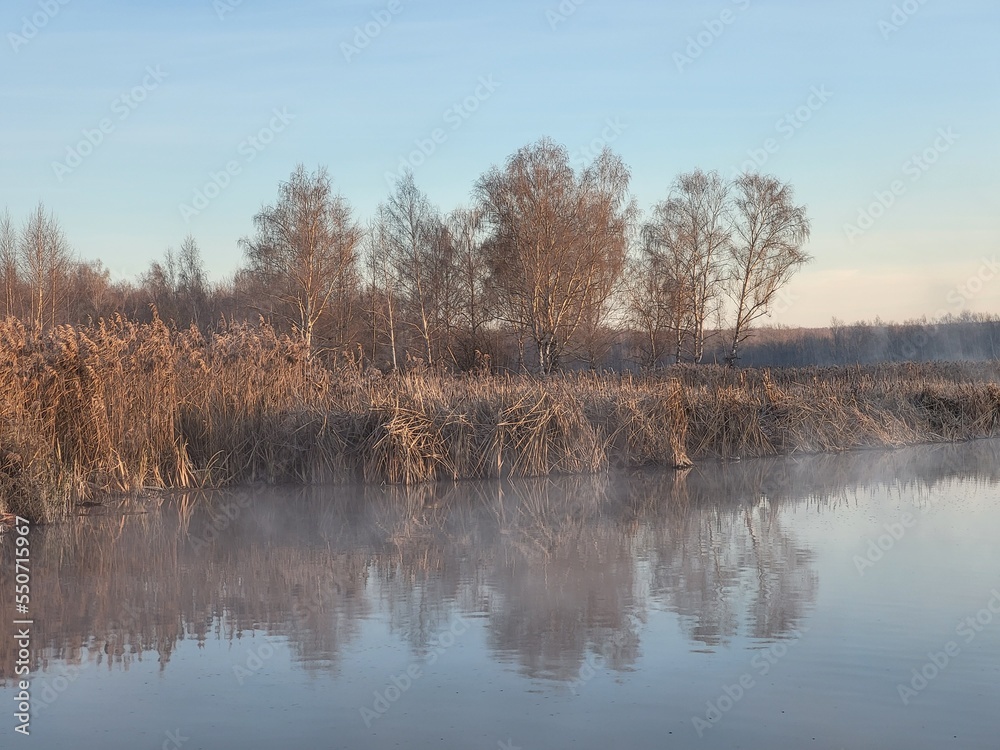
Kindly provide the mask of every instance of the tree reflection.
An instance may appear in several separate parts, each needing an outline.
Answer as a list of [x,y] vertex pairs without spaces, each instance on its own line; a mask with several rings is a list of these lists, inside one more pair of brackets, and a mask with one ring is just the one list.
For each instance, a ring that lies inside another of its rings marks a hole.
[[[994,484],[1000,481],[1000,443],[987,441],[968,445],[705,466],[683,473],[654,473],[395,488],[362,487],[244,490],[128,503],[33,532],[34,668],[45,670],[56,660],[73,664],[85,659],[112,669],[155,658],[165,670],[180,641],[234,640],[258,633],[284,638],[301,668],[339,672],[343,656],[357,644],[367,622],[379,617],[419,658],[458,613],[480,619],[492,657],[531,677],[573,681],[590,655],[601,654],[610,670],[628,670],[640,656],[644,623],[651,609],[673,611],[693,649],[714,649],[734,638],[776,639],[801,626],[815,601],[819,583],[811,551],[796,539],[787,512],[829,512],[858,493],[889,487],[917,495],[960,477]],[[12,551],[4,538],[0,610],[10,611]],[[12,678],[15,658],[11,638],[0,643],[0,680]]]

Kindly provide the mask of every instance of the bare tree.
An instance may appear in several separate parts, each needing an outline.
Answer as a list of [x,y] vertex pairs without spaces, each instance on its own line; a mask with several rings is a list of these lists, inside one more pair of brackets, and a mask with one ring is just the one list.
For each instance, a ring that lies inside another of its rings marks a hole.
[[749,336],[753,322],[770,311],[777,293],[788,281],[795,271],[812,258],[801,249],[810,235],[810,224],[805,207],[795,205],[792,187],[774,177],[746,172],[735,180],[733,207],[733,240],[730,246],[728,292],[733,305],[733,331],[727,363],[734,367],[739,359],[739,344]]
[[19,248],[20,261],[18,265],[21,269],[30,294],[30,321],[37,329],[47,325],[55,325],[60,319],[60,314],[66,300],[68,291],[66,282],[73,260],[67,241],[53,214],[46,214],[43,204],[39,204],[29,216],[21,230]]
[[[678,293],[684,297],[686,324],[690,332],[692,362],[700,362],[704,356],[707,321],[719,308],[725,251],[730,241],[730,230],[727,220],[728,187],[717,172],[704,173],[701,169],[680,175],[675,181],[669,198],[655,208],[653,227],[660,226],[664,243],[661,252],[665,251],[673,263],[679,286]],[[657,237],[655,230],[650,236]]]
[[379,206],[378,217],[379,229],[389,263],[393,269],[399,299],[405,311],[403,323],[417,334],[421,343],[421,355],[429,366],[437,361],[436,350],[443,303],[443,275],[447,273],[448,245],[444,227],[438,211],[432,207],[428,199],[416,186],[411,171],[406,171],[397,182],[395,189],[386,202]]
[[311,174],[300,164],[279,188],[278,200],[274,205],[263,207],[254,217],[255,237],[242,239],[241,243],[251,271],[266,281],[272,299],[276,304],[275,312],[295,324],[308,347],[313,349],[313,334],[318,322],[330,312],[336,313],[332,326],[338,340],[331,342],[340,347],[347,344],[352,302],[357,290],[357,249],[361,234],[346,200],[333,192],[331,181],[325,168],[321,167]]
[[66,312],[66,319],[76,322],[92,322],[100,318],[112,315],[116,310],[116,303],[109,272],[100,261],[82,261],[72,264],[68,278],[69,290],[69,301]]
[[392,370],[398,370],[397,329],[396,321],[397,315],[396,285],[390,257],[389,243],[382,222],[374,221],[369,228],[365,261],[370,288],[369,299],[369,320],[372,338],[371,355],[373,361],[378,361],[379,331],[384,331],[388,341]]
[[175,300],[176,278],[176,260],[172,248],[167,248],[162,261],[152,261],[148,269],[140,278],[140,285],[143,292],[148,295],[149,303],[155,308],[158,315],[165,320],[173,320],[177,319]]
[[444,362],[446,352],[454,364],[455,339],[459,329],[459,317],[461,309],[461,283],[458,251],[458,247],[446,217],[437,214],[431,228],[431,237],[432,249],[429,273],[431,295],[432,329],[435,333],[434,342],[436,353],[436,360],[439,364]]
[[692,303],[689,287],[686,283],[686,262],[683,254],[684,242],[678,234],[678,226],[664,215],[661,203],[654,212],[652,219],[642,226],[642,247],[643,261],[639,267],[646,274],[644,295],[663,294],[657,310],[655,300],[647,297],[643,301],[647,308],[647,315],[655,312],[662,322],[668,324],[672,334],[672,355],[675,363],[681,362],[690,320]]
[[667,270],[674,278],[672,302],[677,308],[675,359],[680,362],[683,342],[690,340],[690,357],[693,362],[701,362],[704,356],[706,339],[711,332],[706,323],[719,311],[726,253],[730,239],[730,228],[728,222],[728,186],[716,172],[707,173],[697,170],[680,175],[674,182],[669,197],[655,206],[651,220],[644,225],[645,251],[656,258],[655,266]]
[[483,216],[481,210],[460,208],[453,211],[447,219],[453,250],[454,281],[452,287],[454,316],[456,329],[452,349],[452,358],[458,369],[467,370],[475,367],[488,348],[484,339],[485,329],[492,319],[489,306],[489,292],[487,284],[488,269],[483,249],[485,238]]
[[628,197],[629,173],[619,158],[606,149],[578,175],[569,164],[567,149],[546,138],[515,153],[502,170],[495,167],[477,182],[476,193],[492,235],[484,245],[490,269],[490,281],[497,294],[499,316],[530,336],[537,352],[540,372],[549,373],[559,368],[560,359],[588,312],[607,301],[624,266],[629,228],[635,212],[634,202]]
[[6,209],[0,217],[0,282],[2,282],[3,304],[4,316],[13,316],[17,314],[20,279],[19,266],[18,237],[8,211]]
[[646,251],[645,247],[639,256],[631,259],[625,275],[624,295],[626,302],[626,320],[629,326],[641,334],[641,340],[638,347],[641,354],[640,364],[646,369],[652,369],[659,365],[662,359],[671,349],[671,335],[673,339],[675,359],[680,348],[681,316],[683,312],[683,297],[672,269],[661,255]]
[[592,370],[596,370],[601,363],[606,363],[618,337],[610,321],[620,319],[623,308],[623,276],[628,264],[628,249],[632,246],[633,218],[636,212],[633,207],[632,214],[625,224],[625,239],[621,249],[605,257],[593,270],[594,284],[581,318],[575,344],[572,337],[569,341],[568,351],[581,360]]
[[208,284],[200,251],[193,236],[188,234],[182,242],[177,257],[176,291],[179,305],[189,320],[196,325],[204,325],[209,291]]
[[172,247],[166,250],[162,261],[153,261],[141,280],[143,286],[161,318],[173,321],[177,326],[186,327],[191,324],[202,325],[207,311],[209,291],[199,248],[193,236],[189,235],[183,241],[179,251],[175,252]]

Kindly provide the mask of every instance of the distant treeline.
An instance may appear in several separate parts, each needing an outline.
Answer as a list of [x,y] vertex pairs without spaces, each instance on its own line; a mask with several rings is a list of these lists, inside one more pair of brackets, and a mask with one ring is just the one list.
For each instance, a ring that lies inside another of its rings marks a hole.
[[309,173],[301,164],[279,188],[276,200],[253,216],[253,233],[239,240],[245,262],[231,277],[210,284],[195,237],[189,236],[134,281],[113,281],[101,263],[76,259],[56,219],[40,205],[18,224],[6,212],[0,216],[0,317],[14,317],[37,332],[62,324],[88,324],[119,317],[138,324],[161,320],[181,330],[196,326],[203,335],[233,324],[265,322],[275,330],[301,339],[310,353],[386,370],[482,370],[549,373],[568,369],[650,370],[677,363],[721,363],[757,366],[793,366],[996,357],[996,319],[965,317],[932,325],[926,323],[837,325],[817,331],[759,328],[781,302],[784,285],[810,257],[803,251],[811,227],[804,207],[796,204],[792,188],[771,176],[747,172],[731,180],[698,170],[679,175],[647,217],[641,217],[629,192],[630,172],[617,155],[606,149],[588,165],[574,169],[566,148],[545,139],[523,148],[474,182],[471,207],[441,212],[415,184],[412,173],[403,173],[371,221],[362,225],[323,167]]
[[[961,315],[934,322],[919,320],[900,323],[886,323],[880,320],[847,324],[835,320],[830,327],[813,329],[759,328],[742,353],[741,364],[754,367],[815,366],[866,364],[889,362],[972,361],[995,360],[1000,356],[1000,315],[975,314],[966,312]],[[724,354],[720,346],[709,350],[721,362]]]
[[369,223],[360,222],[323,167],[309,173],[301,164],[279,187],[276,200],[252,217],[253,232],[239,240],[245,262],[232,276],[218,283],[208,283],[196,239],[189,236],[134,281],[113,282],[101,263],[77,260],[56,220],[42,205],[20,222],[0,214],[0,313],[40,330],[64,323],[89,323],[119,315],[134,322],[151,322],[155,316],[181,329],[195,325],[205,333],[231,323],[264,321],[278,330],[300,337],[311,352],[351,356],[382,369],[406,370],[416,365],[460,371],[486,367],[549,373],[569,367],[621,366],[613,352],[631,330],[629,364],[649,368],[671,361],[703,362],[712,331],[725,331],[725,358],[733,364],[758,321],[772,310],[790,276],[810,258],[802,249],[809,236],[809,220],[790,186],[771,176],[748,172],[730,180],[698,170],[678,176],[647,218],[641,218],[629,190],[631,174],[619,157],[607,148],[588,165],[574,168],[566,148],[545,138],[518,150],[501,166],[491,168],[473,184],[471,206],[442,213],[415,184],[412,173],[403,172]]

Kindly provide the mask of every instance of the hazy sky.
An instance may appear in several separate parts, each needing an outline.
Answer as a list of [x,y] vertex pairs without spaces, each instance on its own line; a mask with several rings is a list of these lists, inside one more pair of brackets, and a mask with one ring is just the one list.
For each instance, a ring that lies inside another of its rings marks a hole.
[[19,219],[40,200],[55,212],[79,256],[101,259],[116,277],[135,276],[190,232],[198,240],[213,278],[229,274],[242,260],[237,242],[297,163],[327,166],[337,186],[365,221],[388,192],[386,176],[409,159],[418,183],[443,210],[468,203],[475,178],[522,146],[546,135],[566,145],[576,161],[586,160],[592,143],[606,141],[632,169],[634,194],[644,212],[663,197],[676,174],[697,167],[730,176],[747,162],[792,183],[814,222],[808,250],[816,259],[798,276],[774,322],[810,325],[880,316],[892,320],[964,310],[1000,312],[1000,249],[1000,44],[1000,9],[995,0],[847,0],[825,3],[784,0],[494,2],[186,0],[150,6],[118,0],[4,0],[0,16],[0,206]]

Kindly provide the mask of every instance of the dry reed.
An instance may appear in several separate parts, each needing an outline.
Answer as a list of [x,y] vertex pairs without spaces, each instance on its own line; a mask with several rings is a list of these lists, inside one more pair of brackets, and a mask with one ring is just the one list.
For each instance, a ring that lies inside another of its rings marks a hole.
[[678,367],[652,377],[570,374],[544,379],[521,376],[461,376],[423,372],[382,376],[363,372],[356,364],[329,362],[309,356],[301,343],[264,325],[234,324],[205,338],[196,330],[172,330],[159,321],[145,325],[117,319],[88,327],[61,326],[38,334],[12,319],[0,322],[0,513],[13,512],[41,521],[57,517],[82,499],[154,488],[206,487],[257,482],[366,482],[411,484],[440,479],[591,473],[615,466],[688,466],[690,458],[727,458],[841,450],[994,436],[1000,425],[1000,368],[997,363],[904,365],[771,371],[733,371],[717,367]]

